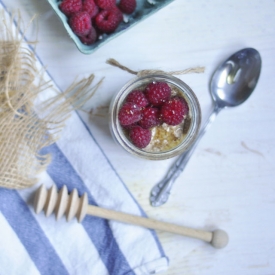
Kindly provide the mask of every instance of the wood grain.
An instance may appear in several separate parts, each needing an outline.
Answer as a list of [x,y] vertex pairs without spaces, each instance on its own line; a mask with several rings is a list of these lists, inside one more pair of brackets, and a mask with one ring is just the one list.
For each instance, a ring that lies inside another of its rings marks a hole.
[[[7,3],[10,8],[20,9],[26,18],[30,18],[34,13],[40,13],[37,51],[59,86],[63,89],[76,77],[95,73],[98,78],[106,77],[102,88],[86,106],[87,110],[108,105],[115,92],[133,76],[105,64],[105,60],[112,57],[134,70],[149,69],[177,70],[197,66],[206,66],[206,73],[198,75],[188,75],[179,77],[191,86],[197,95],[201,104],[204,120],[212,107],[212,103],[208,88],[211,75],[218,64],[234,52],[245,47],[253,47],[260,51],[263,62],[263,69],[257,86],[254,93],[244,105],[221,113],[196,150],[184,172],[178,179],[167,204],[159,208],[152,208],[149,204],[149,191],[164,175],[174,160],[151,162],[131,157],[114,143],[109,133],[107,117],[90,116],[84,112],[80,115],[89,126],[96,139],[133,195],[150,217],[192,227],[211,230],[217,227],[226,229],[230,236],[230,242],[227,248],[218,251],[199,241],[167,233],[157,233],[170,261],[170,269],[163,275],[204,275],[223,274],[262,275],[275,274],[275,190],[274,186],[275,170],[275,114],[274,110],[275,94],[274,90],[275,84],[274,72],[275,64],[275,2],[271,0],[233,0],[229,1],[209,0],[177,0],[89,56],[80,54],[45,1],[25,0],[11,0]],[[36,33],[30,29],[30,36]]]

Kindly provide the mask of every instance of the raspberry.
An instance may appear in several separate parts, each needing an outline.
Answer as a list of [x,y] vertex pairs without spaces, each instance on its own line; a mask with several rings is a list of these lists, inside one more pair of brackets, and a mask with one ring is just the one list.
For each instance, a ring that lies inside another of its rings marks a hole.
[[83,11],[73,14],[69,19],[69,24],[74,33],[79,36],[87,36],[90,31],[92,26],[91,23],[91,19],[88,13],[86,12],[81,12]]
[[59,7],[62,12],[67,16],[70,17],[72,14],[77,12],[81,10],[82,8],[82,1],[80,0],[63,0]]
[[124,125],[123,128],[127,130],[131,130],[133,127],[137,126],[137,123],[135,123],[128,125]]
[[99,7],[95,4],[94,0],[83,0],[82,10],[88,12],[91,18],[93,18],[97,15],[99,11]]
[[123,13],[130,14],[134,12],[136,7],[136,0],[121,0],[118,6],[119,8]]
[[83,44],[90,45],[94,43],[97,39],[97,33],[94,27],[92,25],[91,28],[89,32],[86,36],[81,36],[80,39]]
[[142,91],[138,90],[133,90],[131,93],[130,92],[126,98],[127,103],[128,102],[132,102],[136,104],[141,107],[146,107],[149,103],[145,95]]
[[95,2],[99,8],[104,9],[110,9],[116,6],[116,0],[95,0]]
[[184,115],[184,116],[187,115],[189,111],[189,107],[187,102],[186,101],[183,97],[178,97],[181,102],[183,103]]
[[150,142],[151,138],[151,131],[148,129],[143,129],[143,128],[139,126],[136,126],[132,128],[129,133],[129,137],[133,144],[139,148],[143,148],[147,146]]
[[141,110],[139,106],[138,107],[135,103],[129,102],[125,102],[119,111],[118,116],[119,121],[122,126],[130,125],[140,120],[141,118]]
[[182,99],[179,97],[174,97],[165,102],[161,108],[161,112],[162,120],[169,125],[175,126],[181,123],[184,117],[185,114],[186,116],[188,110],[186,109]]
[[154,106],[158,106],[162,105],[165,101],[169,99],[171,95],[171,89],[167,83],[163,82],[153,82],[149,84],[148,85],[145,90],[146,96],[150,103],[154,105]]
[[160,124],[160,120],[159,115],[160,114],[159,109],[151,107],[148,107],[143,110],[142,111],[142,118],[138,123],[142,128],[147,129],[156,126]]
[[106,33],[112,33],[118,27],[119,23],[123,20],[123,16],[121,12],[118,8],[114,7],[112,9],[104,10],[101,11],[95,18],[95,23],[99,30],[100,30]]

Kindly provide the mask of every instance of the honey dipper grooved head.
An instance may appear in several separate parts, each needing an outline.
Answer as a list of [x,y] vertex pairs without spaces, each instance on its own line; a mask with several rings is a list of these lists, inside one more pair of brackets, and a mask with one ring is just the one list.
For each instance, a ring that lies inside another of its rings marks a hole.
[[58,221],[63,215],[66,215],[67,221],[70,221],[73,217],[77,218],[80,223],[85,216],[87,212],[88,202],[87,194],[85,192],[81,198],[79,198],[77,190],[75,189],[68,195],[68,190],[66,186],[63,186],[59,193],[55,184],[48,191],[42,184],[36,192],[34,202],[34,209],[37,214],[44,210],[45,214],[47,217],[54,212]]
[[41,185],[37,191],[36,190],[34,201],[34,209],[36,214],[39,214],[43,209],[46,202],[47,195],[47,191],[44,185]]

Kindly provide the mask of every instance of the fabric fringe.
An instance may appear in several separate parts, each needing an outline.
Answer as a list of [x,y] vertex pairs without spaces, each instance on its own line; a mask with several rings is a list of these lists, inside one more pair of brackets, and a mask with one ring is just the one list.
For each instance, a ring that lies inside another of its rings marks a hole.
[[44,70],[39,70],[36,66],[36,58],[34,53],[23,39],[20,33],[20,27],[22,27],[22,21],[19,14],[16,18],[17,24],[17,28],[13,29],[14,14],[9,18],[5,17],[4,13],[0,15],[2,25],[0,31],[0,186],[8,188],[17,189],[27,188],[33,185],[37,182],[37,174],[46,169],[51,160],[51,156],[40,154],[41,149],[57,141],[66,122],[70,115],[71,111],[81,108],[93,95],[101,83],[102,80],[93,87],[90,86],[94,80],[93,74],[87,78],[73,84],[63,93],[56,91],[56,95],[42,102],[37,99],[42,92],[52,87],[50,82],[46,82],[43,78]]

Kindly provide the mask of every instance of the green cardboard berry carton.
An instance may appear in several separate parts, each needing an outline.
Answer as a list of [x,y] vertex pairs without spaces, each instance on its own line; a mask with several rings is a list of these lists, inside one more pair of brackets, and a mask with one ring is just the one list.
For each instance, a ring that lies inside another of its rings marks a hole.
[[68,18],[63,14],[59,8],[59,6],[62,1],[60,0],[47,0],[60,19],[69,35],[72,39],[81,53],[86,54],[90,54],[105,44],[112,39],[121,34],[156,12],[173,1],[174,0],[136,0],[137,4],[135,11],[129,15],[124,15],[124,19],[113,33],[109,34],[101,34],[96,42],[90,45],[83,44],[80,40],[78,36],[74,34],[70,27],[68,23]]

